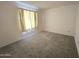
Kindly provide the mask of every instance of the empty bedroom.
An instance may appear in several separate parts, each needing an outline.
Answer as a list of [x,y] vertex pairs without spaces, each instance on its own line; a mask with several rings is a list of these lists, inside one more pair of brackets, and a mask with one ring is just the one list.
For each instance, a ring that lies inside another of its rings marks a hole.
[[0,58],[78,58],[79,56],[79,1],[0,1]]

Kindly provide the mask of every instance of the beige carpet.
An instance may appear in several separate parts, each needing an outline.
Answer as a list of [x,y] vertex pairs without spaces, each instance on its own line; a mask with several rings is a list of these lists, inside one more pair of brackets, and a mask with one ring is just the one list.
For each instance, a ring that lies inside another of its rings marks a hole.
[[[0,57],[11,57],[26,58],[30,58],[28,57],[33,58],[52,58],[50,57],[54,58],[53,57],[59,58],[57,57],[72,57],[70,58],[74,57],[78,57],[78,55],[76,47],[75,42],[73,37],[59,34],[48,32],[43,31],[41,32],[36,34],[28,38],[22,40],[14,43],[10,45],[4,47],[0,49],[0,54],[4,54],[2,55]],[[4,56],[3,55],[5,54],[8,54]]]

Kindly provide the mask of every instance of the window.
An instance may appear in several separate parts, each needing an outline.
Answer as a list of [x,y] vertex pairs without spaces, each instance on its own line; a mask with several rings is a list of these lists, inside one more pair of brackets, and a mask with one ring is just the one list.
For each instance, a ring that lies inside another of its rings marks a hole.
[[37,27],[38,25],[38,19],[37,15],[38,17],[37,12],[30,11],[22,9],[17,10],[19,11],[18,15],[19,23],[19,27],[22,32],[28,31],[33,29]]

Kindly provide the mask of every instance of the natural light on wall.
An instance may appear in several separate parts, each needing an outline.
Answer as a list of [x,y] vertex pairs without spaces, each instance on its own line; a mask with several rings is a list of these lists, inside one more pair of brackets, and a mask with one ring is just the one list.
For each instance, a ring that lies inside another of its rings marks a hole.
[[19,27],[22,32],[31,31],[29,30],[35,29],[38,25],[38,19],[37,15],[38,17],[37,12],[25,10],[26,9],[18,9],[19,13],[18,12],[19,20]]

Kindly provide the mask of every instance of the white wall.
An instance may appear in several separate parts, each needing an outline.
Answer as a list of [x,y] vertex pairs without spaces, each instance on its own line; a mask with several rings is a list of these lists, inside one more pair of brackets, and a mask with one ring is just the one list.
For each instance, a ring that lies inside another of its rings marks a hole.
[[0,47],[7,45],[16,41],[20,40],[20,32],[19,31],[17,21],[18,23],[17,14],[17,8],[14,3],[15,2],[0,2]]
[[73,36],[75,32],[74,29],[75,31],[75,24],[76,10],[76,5],[73,5],[69,6],[64,6],[56,8],[49,9],[45,11],[42,11],[41,14],[42,19],[41,19],[43,23],[42,22],[43,26],[43,30],[50,31],[48,32],[53,32],[63,34]]
[[41,31],[43,30],[43,25],[42,22],[43,24],[42,16],[42,12],[40,11],[38,11],[38,30]]
[[75,39],[77,47],[78,53],[79,56],[79,3],[77,6],[77,16],[75,26]]

